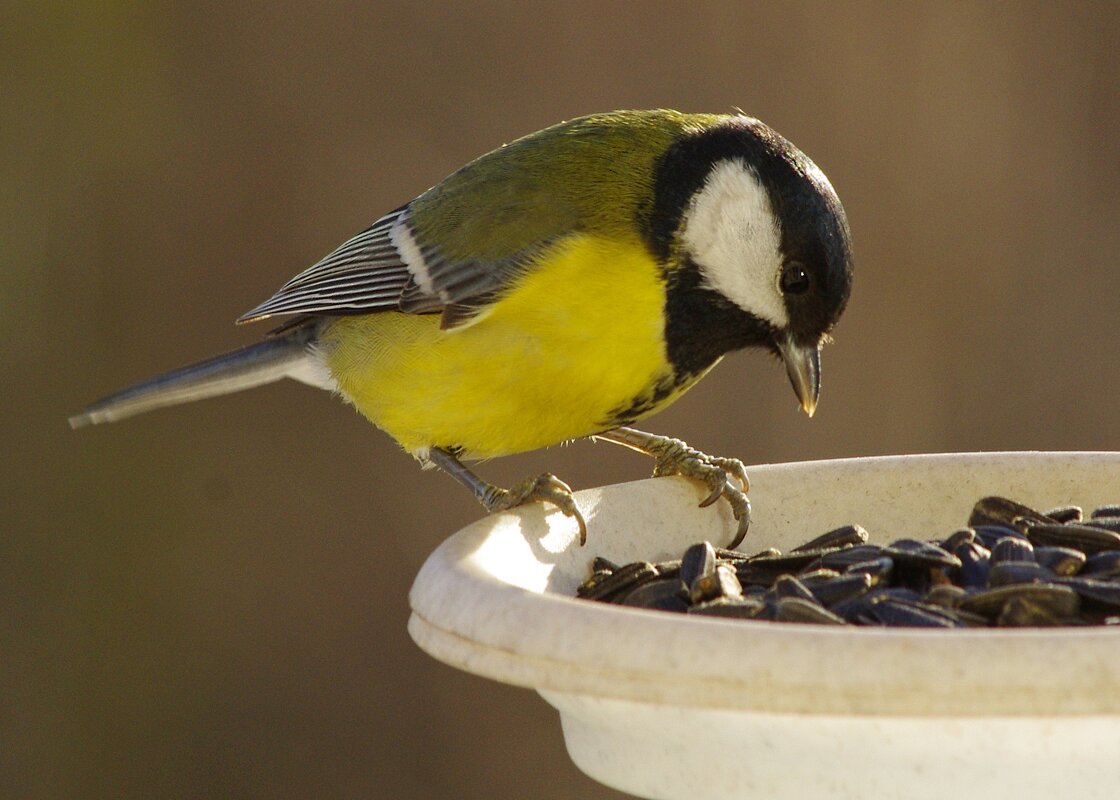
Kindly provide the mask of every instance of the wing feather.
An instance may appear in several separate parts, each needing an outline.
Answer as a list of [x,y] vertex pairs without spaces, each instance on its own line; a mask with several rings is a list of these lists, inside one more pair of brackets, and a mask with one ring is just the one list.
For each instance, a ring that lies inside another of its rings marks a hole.
[[408,205],[381,218],[367,229],[345,242],[325,257],[284,284],[276,294],[241,317],[238,322],[247,322],[281,314],[348,315],[394,310],[417,314],[441,313],[441,326],[449,328],[467,324],[478,316],[517,276],[545,244],[541,243],[497,262],[478,259],[447,260],[432,243],[420,243],[408,220]]
[[277,293],[239,318],[238,322],[248,322],[279,314],[308,314],[339,315],[365,313],[395,308],[402,293],[412,280],[412,272],[391,240],[390,233],[397,222],[407,211],[406,205],[378,219],[368,228],[345,242],[325,257],[284,284]]

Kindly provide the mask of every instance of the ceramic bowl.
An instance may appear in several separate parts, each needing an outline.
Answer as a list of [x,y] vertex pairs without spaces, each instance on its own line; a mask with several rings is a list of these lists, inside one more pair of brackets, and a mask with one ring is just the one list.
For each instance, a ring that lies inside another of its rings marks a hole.
[[[1120,626],[1051,629],[947,630],[837,627],[699,618],[577,600],[573,595],[597,554],[616,562],[676,558],[690,544],[707,539],[720,546],[732,537],[735,525],[724,503],[701,510],[702,489],[681,478],[659,478],[583,491],[576,497],[589,522],[588,545],[579,547],[574,523],[549,507],[533,506],[485,518],[450,537],[427,559],[412,588],[410,634],[423,650],[453,666],[496,680],[535,689],[559,711],[569,754],[579,768],[602,783],[645,798],[753,796],[761,798],[852,797],[1114,798],[1120,793]],[[1120,453],[993,453],[884,457],[755,466],[750,471],[753,524],[741,550],[787,549],[840,524],[858,522],[880,543],[903,537],[940,538],[964,524],[975,499],[999,493],[1041,509],[1074,502],[1088,508],[1120,501]]]

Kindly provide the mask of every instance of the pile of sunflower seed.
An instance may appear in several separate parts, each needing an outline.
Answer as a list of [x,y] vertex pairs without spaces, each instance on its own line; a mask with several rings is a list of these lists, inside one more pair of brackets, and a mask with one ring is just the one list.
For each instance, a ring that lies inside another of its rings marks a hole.
[[638,562],[620,566],[597,557],[590,577],[576,591],[581,598],[628,606],[721,617],[803,623],[925,627],[1027,627],[1120,624],[1120,504],[1096,508],[1086,520],[1078,506],[1065,506],[1040,512],[1003,497],[985,497],[976,504],[965,527],[940,540],[899,539],[887,545],[870,544],[867,530],[852,524],[826,533],[786,553],[771,549],[752,555],[699,543],[688,548],[680,559],[658,563]]

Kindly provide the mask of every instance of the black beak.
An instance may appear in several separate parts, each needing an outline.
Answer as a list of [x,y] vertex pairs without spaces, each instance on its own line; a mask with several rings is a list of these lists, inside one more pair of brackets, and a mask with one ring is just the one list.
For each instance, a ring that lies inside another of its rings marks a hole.
[[788,336],[778,342],[778,347],[792,385],[802,409],[809,417],[813,416],[818,402],[820,387],[820,343],[806,346],[796,343]]

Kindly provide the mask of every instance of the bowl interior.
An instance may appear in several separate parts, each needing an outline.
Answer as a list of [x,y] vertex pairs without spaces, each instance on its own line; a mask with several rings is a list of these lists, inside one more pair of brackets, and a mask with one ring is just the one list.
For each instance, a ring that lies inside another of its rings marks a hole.
[[[872,542],[885,543],[904,537],[923,539],[944,538],[965,524],[975,502],[985,495],[1000,494],[1041,510],[1074,502],[1088,509],[1120,501],[1120,453],[997,453],[868,458],[757,466],[751,469],[752,525],[739,550],[750,553],[774,546],[784,552],[842,524],[858,523],[868,530]],[[706,492],[695,484],[680,478],[639,481],[578,493],[580,505],[589,519],[590,533],[586,547],[573,544],[574,526],[555,512],[538,514],[520,512],[507,528],[484,519],[480,524],[493,539],[489,547],[503,556],[486,562],[491,574],[510,585],[569,597],[588,575],[592,559],[597,555],[618,563],[679,558],[684,548],[704,539],[722,547],[734,536],[735,524],[724,502],[703,510],[696,505]],[[509,537],[523,537],[527,546],[518,548]]]

